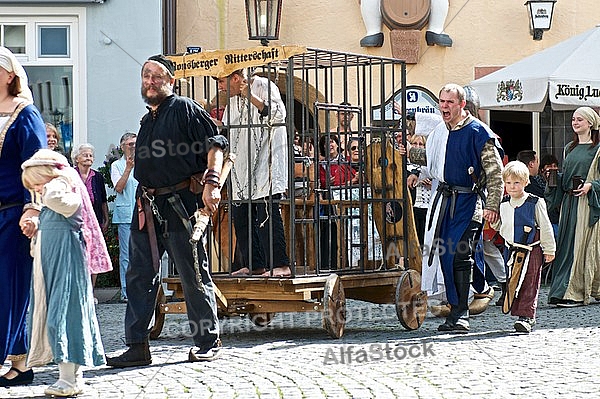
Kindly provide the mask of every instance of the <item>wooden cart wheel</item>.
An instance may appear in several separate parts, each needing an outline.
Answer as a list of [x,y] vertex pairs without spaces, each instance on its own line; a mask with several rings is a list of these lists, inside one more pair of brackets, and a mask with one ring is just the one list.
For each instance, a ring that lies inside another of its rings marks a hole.
[[336,274],[332,274],[327,279],[324,286],[323,307],[323,326],[332,338],[341,338],[343,334],[346,320],[346,301],[345,294],[341,280]]
[[157,299],[155,305],[154,318],[154,323],[151,328],[149,335],[150,339],[157,339],[160,335],[163,328],[166,315],[160,311],[161,307],[160,305],[166,303],[166,297],[163,290],[162,284],[160,284],[158,290],[157,295]]
[[414,270],[408,270],[403,272],[398,281],[396,288],[396,294],[395,298],[396,312],[399,320],[403,327],[409,330],[414,330],[419,328],[424,321],[427,311],[427,296],[426,292],[421,290],[421,279],[419,273]]
[[274,317],[276,313],[255,313],[253,314],[249,314],[250,320],[258,327],[264,327],[268,326]]

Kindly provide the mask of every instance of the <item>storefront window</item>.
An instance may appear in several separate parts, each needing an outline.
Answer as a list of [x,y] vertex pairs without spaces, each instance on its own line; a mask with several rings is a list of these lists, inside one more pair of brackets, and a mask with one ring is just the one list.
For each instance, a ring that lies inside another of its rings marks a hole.
[[73,138],[73,106],[72,102],[73,96],[72,88],[73,74],[73,68],[70,66],[27,66],[25,68],[29,78],[29,82],[34,98],[34,103],[40,111],[45,122],[49,122],[55,125],[61,134],[62,138],[61,146],[70,154]]
[[571,127],[571,119],[573,111],[553,111],[548,103],[540,116],[540,154],[551,153],[556,156],[560,163],[562,164],[564,147],[573,139],[573,131]]

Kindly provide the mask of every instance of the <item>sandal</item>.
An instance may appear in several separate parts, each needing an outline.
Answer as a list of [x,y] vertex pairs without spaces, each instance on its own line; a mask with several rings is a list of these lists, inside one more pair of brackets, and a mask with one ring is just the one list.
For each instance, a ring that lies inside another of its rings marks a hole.
[[43,390],[46,395],[60,397],[69,397],[79,395],[84,391],[79,386],[71,384],[64,380],[59,379],[52,385]]

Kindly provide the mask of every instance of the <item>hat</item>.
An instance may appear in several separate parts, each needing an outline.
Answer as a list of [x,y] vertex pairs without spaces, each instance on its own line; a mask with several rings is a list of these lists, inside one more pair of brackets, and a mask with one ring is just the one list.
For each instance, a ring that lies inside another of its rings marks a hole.
[[584,117],[590,124],[591,126],[591,130],[598,130],[600,126],[600,117],[592,108],[585,106],[584,107],[580,107],[575,110],[574,113],[577,113]]
[[24,69],[15,56],[10,50],[5,47],[0,47],[0,66],[8,72],[13,72],[19,80],[20,86],[20,92],[17,97],[23,98],[30,102],[33,102],[32,94],[28,86],[28,82],[27,75]]
[[169,59],[163,55],[161,54],[157,54],[159,55],[155,55],[148,58],[148,61],[153,61],[158,63],[162,65],[167,71],[170,75],[172,77],[174,77],[175,73],[175,64]]
[[30,158],[21,164],[21,168],[24,170],[29,167],[42,166],[53,166],[59,169],[70,166],[65,156],[55,151],[48,149],[40,149]]

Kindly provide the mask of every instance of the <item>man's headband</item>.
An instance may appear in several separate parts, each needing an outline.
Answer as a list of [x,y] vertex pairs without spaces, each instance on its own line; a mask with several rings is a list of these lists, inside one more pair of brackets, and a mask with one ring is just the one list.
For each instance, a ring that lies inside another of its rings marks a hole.
[[163,55],[159,54],[160,55],[155,55],[148,58],[148,61],[153,61],[158,63],[162,65],[167,71],[170,75],[172,77],[174,77],[175,73],[175,65],[171,60],[167,58]]

